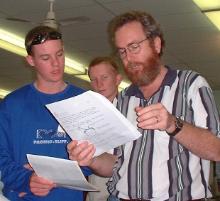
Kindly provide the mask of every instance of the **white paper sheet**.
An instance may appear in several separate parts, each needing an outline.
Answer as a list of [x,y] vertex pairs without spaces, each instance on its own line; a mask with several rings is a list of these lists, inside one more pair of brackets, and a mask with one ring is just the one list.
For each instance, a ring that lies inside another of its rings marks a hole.
[[30,164],[38,176],[45,178],[52,181],[57,184],[57,186],[73,189],[88,191],[97,191],[98,189],[93,185],[89,183],[88,183],[81,170],[76,161],[74,161],[63,159],[45,156],[41,156],[37,155],[27,154],[27,157]]
[[90,91],[89,91],[77,96],[47,105],[46,106],[51,112],[55,117],[67,133],[72,139],[81,140],[87,140],[94,144],[96,148],[95,156],[99,155],[104,152],[106,152],[118,146],[134,140],[141,136],[136,127],[133,126],[113,105],[110,101],[103,96],[97,93]]
[[0,195],[0,201],[10,201],[8,199],[1,194]]

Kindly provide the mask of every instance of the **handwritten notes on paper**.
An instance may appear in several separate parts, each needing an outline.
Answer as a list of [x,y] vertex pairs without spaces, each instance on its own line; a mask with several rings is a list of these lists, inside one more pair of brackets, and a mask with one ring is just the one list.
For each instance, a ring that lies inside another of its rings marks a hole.
[[103,96],[97,93],[90,91],[88,91],[80,95],[67,99],[50,104],[46,105],[46,106],[56,118],[62,127],[72,139],[81,140],[87,140],[94,144],[96,148],[96,156],[108,151],[116,147],[139,138],[141,134],[138,132],[137,128],[132,125],[113,105],[110,101]]

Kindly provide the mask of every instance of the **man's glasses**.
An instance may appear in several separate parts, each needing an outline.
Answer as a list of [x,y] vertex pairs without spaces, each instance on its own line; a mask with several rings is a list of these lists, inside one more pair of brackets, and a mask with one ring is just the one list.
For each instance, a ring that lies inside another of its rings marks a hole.
[[118,48],[118,54],[122,60],[123,59],[127,56],[127,51],[133,54],[138,54],[140,52],[141,48],[140,44],[145,41],[149,39],[149,37],[146,38],[138,42],[136,42],[128,44],[126,48]]
[[34,36],[30,44],[30,45],[27,46],[27,50],[29,54],[31,51],[32,46],[35,45],[41,44],[48,40],[55,40],[62,39],[62,37],[61,33],[55,31],[51,32],[39,33]]

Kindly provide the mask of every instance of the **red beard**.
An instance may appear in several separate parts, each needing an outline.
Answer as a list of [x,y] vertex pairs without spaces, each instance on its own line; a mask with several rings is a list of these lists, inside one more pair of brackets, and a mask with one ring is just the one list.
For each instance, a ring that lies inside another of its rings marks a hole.
[[[159,70],[160,63],[160,59],[158,54],[155,50],[153,46],[152,49],[152,54],[143,62],[128,62],[127,66],[125,67],[125,71],[128,77],[131,81],[134,84],[138,86],[145,86],[150,84],[151,83],[152,83],[159,73],[160,69]],[[135,69],[136,67],[137,65],[137,69]]]

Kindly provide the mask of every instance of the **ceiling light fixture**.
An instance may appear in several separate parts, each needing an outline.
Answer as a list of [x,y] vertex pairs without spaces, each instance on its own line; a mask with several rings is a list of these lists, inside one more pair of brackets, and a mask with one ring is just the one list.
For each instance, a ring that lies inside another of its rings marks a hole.
[[[19,55],[21,56],[25,56],[27,55],[24,44],[24,39],[20,37],[5,30],[1,29],[0,30],[0,47],[6,50]],[[86,72],[86,71],[82,64],[73,60],[69,58],[65,57],[66,64],[65,67],[65,72],[69,74],[73,74],[75,75],[80,74],[85,74]]]
[[[5,30],[1,29],[0,30],[0,48],[4,49],[11,52],[24,57],[27,55],[24,44],[24,40],[23,38],[9,32]],[[79,78],[89,82],[89,78],[87,74],[87,69],[80,63],[74,60],[67,57],[65,57],[65,73],[68,74],[73,75]],[[119,90],[121,90],[130,85],[129,84],[128,82],[122,81],[119,87]],[[0,98],[2,98],[10,92],[11,91],[3,90],[5,89],[0,89]]]
[[10,93],[11,92],[4,89],[0,89],[0,99],[3,99],[6,95]]
[[199,7],[201,10],[206,10],[215,9],[219,8],[220,4],[219,0],[193,0]]
[[16,54],[22,56],[26,56],[26,53],[24,45],[24,40],[21,38],[2,29],[0,29],[0,46],[1,48]]
[[220,31],[220,9],[217,10],[206,10],[202,11],[210,20]]
[[201,9],[202,13],[204,13],[215,26],[220,30],[220,1],[218,0],[193,0],[197,6]]

